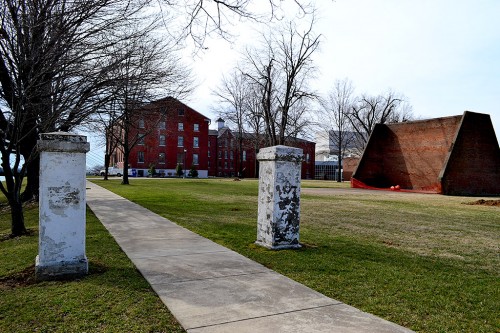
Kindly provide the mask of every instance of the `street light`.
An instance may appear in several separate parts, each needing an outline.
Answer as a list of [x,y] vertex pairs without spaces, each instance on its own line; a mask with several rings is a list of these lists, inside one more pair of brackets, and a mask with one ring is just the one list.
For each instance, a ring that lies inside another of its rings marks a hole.
[[186,178],[186,157],[187,151],[188,150],[184,149],[184,169],[183,178]]

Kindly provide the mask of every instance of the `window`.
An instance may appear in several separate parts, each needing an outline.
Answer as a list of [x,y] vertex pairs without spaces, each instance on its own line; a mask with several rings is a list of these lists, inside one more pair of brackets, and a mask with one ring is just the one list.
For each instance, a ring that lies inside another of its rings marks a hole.
[[137,157],[138,155],[138,163],[144,163],[144,152],[140,151],[139,150]]
[[208,147],[211,147],[211,143],[209,138],[208,145]]
[[220,150],[218,153],[218,158],[221,159],[222,157],[222,153]]
[[163,115],[167,114],[166,113],[166,107],[162,106],[161,108],[160,106],[160,113]]
[[177,164],[179,164],[183,165],[184,155],[184,153],[178,153],[177,156]]
[[159,122],[159,129],[166,129],[166,122],[163,120]]
[[242,161],[246,161],[246,151],[243,151],[242,156]]
[[178,109],[178,115],[180,116],[184,116],[184,109]]
[[233,160],[234,158],[233,151],[230,151],[230,159]]
[[165,164],[165,153],[159,153],[158,160],[159,160],[159,164]]
[[184,145],[184,143],[183,136],[179,136],[178,139],[178,147],[183,147]]
[[194,131],[198,132],[199,130],[199,124],[196,124],[195,122],[194,127]]
[[144,145],[145,141],[145,139],[144,141],[145,135],[143,134],[139,134],[138,137],[138,142],[137,140],[138,145]]
[[178,131],[183,131],[184,129],[183,123],[178,123]]
[[140,118],[139,121],[139,125],[138,123],[139,128],[145,128],[145,123],[143,118]]
[[310,155],[308,154],[306,154],[306,163],[309,163],[310,161]]
[[198,165],[199,163],[198,158],[198,154],[193,154],[193,165]]
[[194,148],[198,148],[199,146],[199,139],[198,137],[194,137],[193,140],[193,146]]
[[160,135],[159,138],[159,145],[161,146],[165,146],[165,141],[166,143],[165,136],[166,135]]
[[229,140],[225,139],[225,146],[227,149],[228,145],[228,141]]
[[209,150],[208,152],[208,156],[210,159],[211,154]]
[[224,163],[224,168],[227,169],[228,167],[227,161],[225,162]]
[[228,159],[228,152],[226,151],[224,151],[224,158],[227,159]]

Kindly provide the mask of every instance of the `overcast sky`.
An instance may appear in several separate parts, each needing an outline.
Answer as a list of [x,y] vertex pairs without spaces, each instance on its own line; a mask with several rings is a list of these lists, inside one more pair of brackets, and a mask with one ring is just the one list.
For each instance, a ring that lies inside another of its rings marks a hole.
[[[320,52],[314,56],[320,73],[313,87],[325,95],[336,79],[348,78],[353,82],[357,93],[379,94],[391,89],[404,94],[409,100],[415,115],[424,118],[458,115],[467,110],[490,114],[498,137],[500,130],[500,40],[500,0],[342,0],[316,0],[320,19],[314,30],[323,36]],[[233,29],[241,34],[234,44],[219,40],[207,41],[208,50],[194,61],[193,68],[200,86],[188,103],[198,111],[212,118],[217,117],[209,111],[214,99],[209,90],[219,84],[222,74],[228,72],[237,62],[240,50],[253,39],[248,38],[253,25],[239,24]]]

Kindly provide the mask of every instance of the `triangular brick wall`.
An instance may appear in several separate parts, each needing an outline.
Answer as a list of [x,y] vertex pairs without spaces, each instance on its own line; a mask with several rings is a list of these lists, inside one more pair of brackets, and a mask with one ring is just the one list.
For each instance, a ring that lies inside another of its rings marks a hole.
[[398,185],[404,190],[419,191],[457,195],[500,195],[500,152],[489,115],[480,114],[466,111],[463,116],[456,116],[393,124],[378,124],[373,131],[359,164],[353,175],[353,187],[389,188]]
[[440,175],[440,179],[442,186],[442,193],[450,195],[472,195],[476,196],[487,195],[500,195],[500,152],[497,139],[495,135],[494,129],[489,115],[470,112],[465,112],[458,131],[454,140],[453,148],[450,152]]

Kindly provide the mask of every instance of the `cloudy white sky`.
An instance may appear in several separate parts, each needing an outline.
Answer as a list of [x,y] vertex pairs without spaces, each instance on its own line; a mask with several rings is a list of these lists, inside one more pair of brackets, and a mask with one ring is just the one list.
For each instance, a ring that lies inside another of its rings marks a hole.
[[[490,114],[498,137],[500,130],[500,37],[500,0],[335,0],[316,0],[320,19],[315,29],[323,38],[320,51],[315,57],[320,73],[313,87],[325,95],[335,79],[349,78],[353,83],[357,93],[379,94],[391,89],[404,94],[409,100],[417,117],[428,118],[461,114],[466,110]],[[219,40],[207,41],[208,50],[194,61],[193,68],[200,86],[189,102],[190,106],[212,118],[216,117],[210,110],[210,106],[216,101],[209,91],[219,84],[222,74],[228,72],[237,62],[240,50],[252,40],[248,37],[253,26],[240,23],[233,28],[241,34],[232,44]]]

